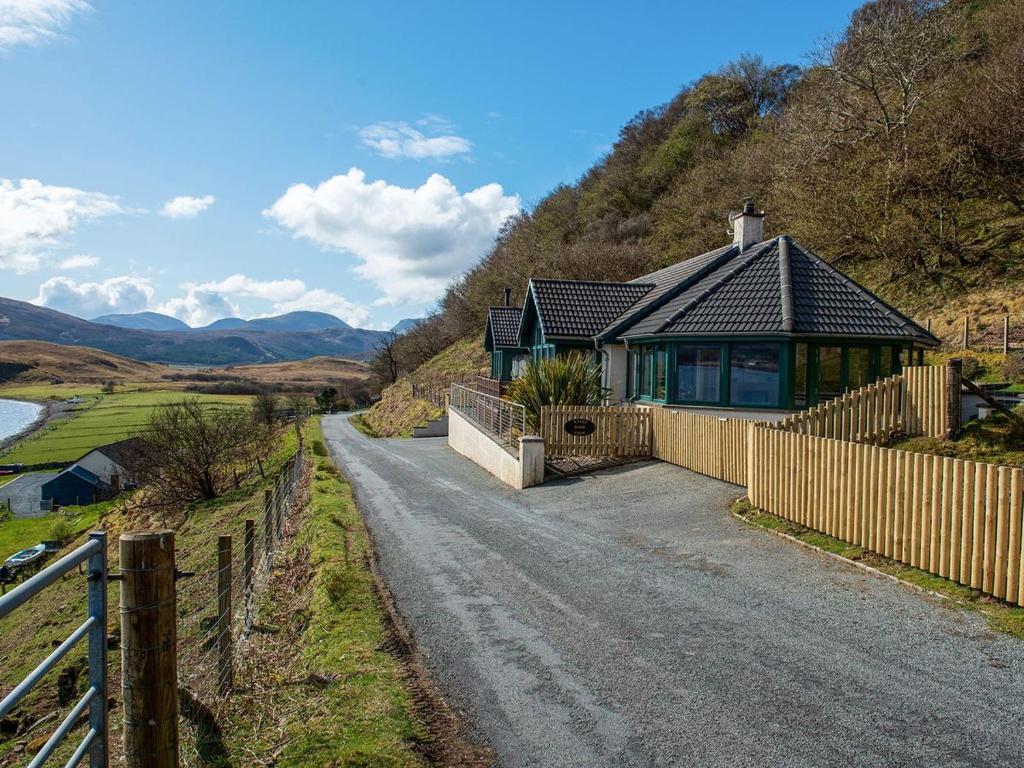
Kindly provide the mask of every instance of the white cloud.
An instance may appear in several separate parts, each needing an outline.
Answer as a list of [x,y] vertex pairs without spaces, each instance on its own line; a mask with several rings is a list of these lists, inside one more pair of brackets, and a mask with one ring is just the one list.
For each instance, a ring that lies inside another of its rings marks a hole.
[[227,297],[216,291],[206,290],[197,286],[187,287],[187,292],[185,296],[171,299],[155,307],[155,311],[174,316],[192,326],[205,326],[214,320],[226,317],[238,316],[240,312],[239,307]]
[[77,282],[65,276],[58,276],[49,279],[40,285],[38,294],[32,303],[86,318],[113,313],[132,313],[147,309],[155,292],[147,279],[130,276],[119,276],[99,282]]
[[367,183],[364,172],[354,167],[346,174],[332,177],[313,188],[305,184],[292,185],[264,214],[299,237],[305,237],[323,247],[349,252],[361,260],[356,272],[378,285],[387,303],[431,302],[442,293],[446,285],[484,255],[492,245],[503,222],[521,209],[518,196],[506,196],[499,184],[489,184],[461,194],[447,178],[435,173],[419,188],[404,188],[377,181]]
[[77,254],[61,260],[58,264],[59,269],[68,270],[79,269],[93,267],[99,264],[100,258],[93,255]]
[[47,254],[60,247],[80,223],[125,211],[112,196],[68,187],[46,185],[37,180],[23,179],[18,182],[0,178],[0,267],[25,272],[37,269]]
[[395,121],[383,122],[364,127],[359,131],[362,142],[383,157],[390,158],[406,157],[416,159],[434,159],[469,153],[472,148],[471,141],[449,132],[454,128],[448,122],[435,116],[431,116],[416,122],[427,134],[404,121]]
[[201,197],[185,196],[177,196],[167,201],[161,210],[161,215],[171,218],[194,218],[214,204],[216,198],[212,195],[206,195]]
[[245,316],[238,300],[253,299],[271,303],[268,307],[256,316],[267,316],[302,310],[328,312],[352,325],[359,326],[370,318],[368,307],[351,302],[341,295],[324,289],[309,289],[302,280],[293,279],[261,281],[237,273],[221,280],[181,286],[187,291],[184,296],[173,298],[156,307],[156,311],[172,315],[194,326],[202,326],[220,318],[231,316]]
[[84,0],[0,0],[0,51],[9,50],[19,45],[36,45],[50,40],[58,36],[59,32],[75,14],[91,10],[90,4]]

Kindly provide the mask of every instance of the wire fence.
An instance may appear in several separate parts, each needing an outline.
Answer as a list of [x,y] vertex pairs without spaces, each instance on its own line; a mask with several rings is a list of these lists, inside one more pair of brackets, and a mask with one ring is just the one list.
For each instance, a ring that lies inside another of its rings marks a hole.
[[221,707],[236,685],[251,686],[254,677],[267,672],[246,663],[246,646],[254,628],[257,603],[279,555],[289,519],[300,506],[305,466],[304,452],[300,447],[296,454],[287,460],[261,500],[250,501],[240,508],[225,530],[201,552],[178,552],[181,577],[177,582],[177,660],[179,692],[183,717],[181,724],[182,755],[203,754],[205,742],[218,738],[217,718]]
[[526,434],[526,421],[525,410],[523,406],[495,396],[482,393],[458,384],[451,384],[450,407],[471,421],[494,438],[499,444],[511,448],[517,446],[519,438]]

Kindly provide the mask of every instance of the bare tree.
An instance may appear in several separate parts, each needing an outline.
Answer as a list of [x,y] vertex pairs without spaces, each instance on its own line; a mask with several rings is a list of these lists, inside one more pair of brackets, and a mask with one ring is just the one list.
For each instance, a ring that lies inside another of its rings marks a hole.
[[233,486],[239,470],[248,471],[259,454],[261,430],[244,408],[208,409],[195,400],[183,400],[158,407],[151,415],[144,435],[137,475],[142,485],[149,505],[182,505],[192,501],[216,498]]

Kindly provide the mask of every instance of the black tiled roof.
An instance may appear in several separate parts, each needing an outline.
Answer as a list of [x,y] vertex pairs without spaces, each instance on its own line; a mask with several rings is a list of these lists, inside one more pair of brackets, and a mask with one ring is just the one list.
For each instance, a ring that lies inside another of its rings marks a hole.
[[580,337],[589,339],[595,336],[654,288],[653,284],[636,282],[624,283],[609,283],[582,281],[533,279],[530,283],[530,290],[536,305],[542,328],[546,337]]
[[669,301],[631,323],[620,335],[627,337],[659,335],[795,334],[913,339],[926,343],[938,343],[928,332],[827,264],[808,250],[787,238],[778,238],[749,247],[745,252],[731,254]]
[[518,335],[522,311],[520,307],[501,306],[489,307],[488,316],[489,329],[494,347],[519,347]]
[[139,437],[132,437],[92,449],[103,454],[123,468],[129,470],[135,469],[139,462],[139,455],[144,445],[143,439]]

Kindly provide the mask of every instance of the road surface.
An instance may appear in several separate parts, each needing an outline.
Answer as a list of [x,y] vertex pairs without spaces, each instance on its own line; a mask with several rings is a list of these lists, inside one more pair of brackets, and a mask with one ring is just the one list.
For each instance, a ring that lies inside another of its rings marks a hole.
[[747,526],[726,513],[737,488],[666,464],[650,462],[516,493],[447,447],[443,439],[372,440],[359,433],[341,416],[323,420],[332,453],[350,479],[377,545],[382,571],[439,684],[504,766],[1004,766],[1024,765],[1024,642],[989,630],[981,617]]

